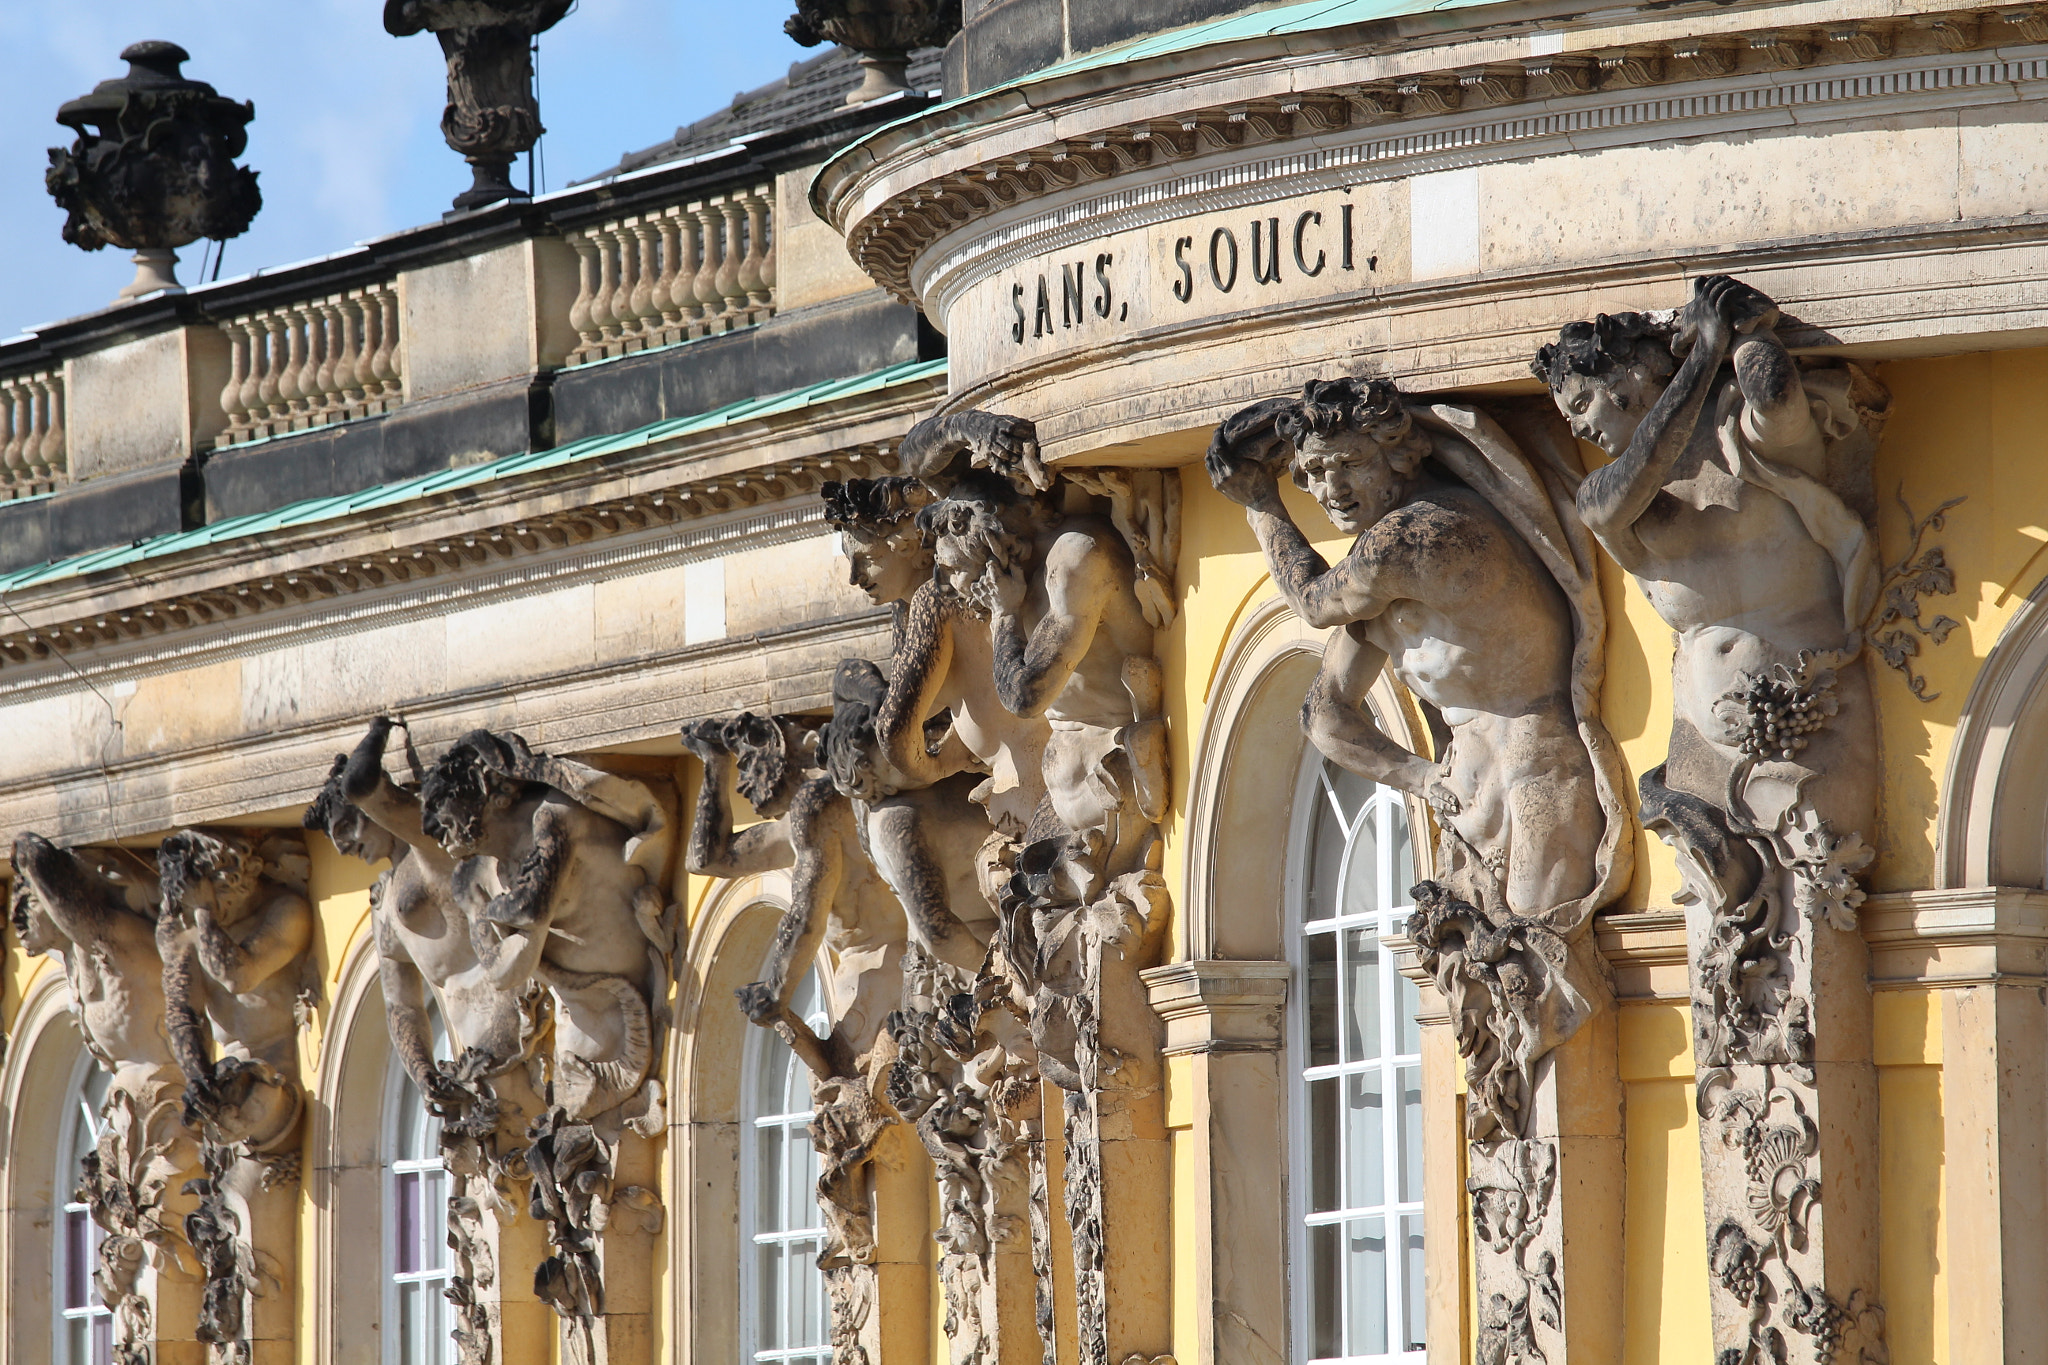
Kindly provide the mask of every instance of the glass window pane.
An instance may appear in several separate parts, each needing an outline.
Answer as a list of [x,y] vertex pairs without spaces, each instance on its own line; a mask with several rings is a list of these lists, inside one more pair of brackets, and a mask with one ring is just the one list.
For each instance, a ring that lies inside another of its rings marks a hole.
[[1369,1071],[1346,1076],[1346,1183],[1344,1207],[1352,1209],[1374,1207],[1384,1203],[1385,1118],[1381,1074],[1377,1067]]
[[1419,988],[1415,982],[1396,972],[1395,1030],[1395,1050],[1397,1054],[1412,1056],[1418,1054],[1420,1049],[1420,1027],[1417,1021],[1420,1005]]
[[397,1285],[399,1340],[403,1365],[426,1365],[419,1358],[419,1345],[421,1338],[420,1297],[423,1287],[415,1282]]
[[1345,1225],[1345,1276],[1348,1355],[1370,1355],[1386,1351],[1386,1251],[1384,1218],[1375,1217],[1352,1220]]
[[92,1365],[111,1365],[112,1357],[112,1319],[110,1314],[100,1314],[92,1318]]
[[768,1232],[779,1230],[783,1200],[782,1191],[785,1177],[780,1128],[773,1126],[756,1129],[757,1158],[756,1169],[758,1182],[755,1209],[761,1224],[753,1231]]
[[1307,1016],[1308,1066],[1334,1065],[1338,1060],[1337,934],[1315,933],[1306,936],[1307,978],[1305,995]]
[[1393,905],[1397,907],[1412,906],[1412,888],[1419,879],[1416,870],[1406,802],[1398,799],[1392,803],[1389,815],[1389,839],[1392,845],[1393,859],[1393,878],[1390,889]]
[[1342,1224],[1312,1226],[1308,1231],[1310,1270],[1310,1334],[1313,1357],[1332,1358],[1344,1354],[1342,1295],[1340,1284]]
[[69,1209],[64,1212],[64,1280],[62,1306],[68,1309],[84,1308],[89,1302],[90,1266],[89,1214],[83,1210]]
[[421,1237],[419,1187],[419,1174],[402,1172],[394,1177],[395,1251],[394,1273],[403,1274],[416,1272],[422,1268],[419,1254]]
[[1341,913],[1345,915],[1378,914],[1387,907],[1381,884],[1382,871],[1380,867],[1378,821],[1372,812],[1357,824],[1344,874]]
[[781,1272],[784,1249],[779,1243],[768,1243],[757,1248],[756,1261],[758,1278],[757,1289],[758,1314],[756,1350],[763,1351],[780,1349],[784,1344],[781,1320],[784,1302],[783,1282]]
[[1311,811],[1314,823],[1310,845],[1308,877],[1303,907],[1304,922],[1314,922],[1331,918],[1339,913],[1336,897],[1344,852],[1349,838],[1345,824],[1338,818],[1322,788],[1318,786]]
[[1422,1215],[1411,1214],[1402,1217],[1402,1269],[1406,1302],[1404,1332],[1402,1339],[1404,1349],[1420,1349],[1425,1346],[1426,1310],[1426,1279],[1424,1261],[1424,1221]]
[[1380,958],[1378,933],[1371,930],[1350,930],[1342,932],[1347,997],[1343,1013],[1345,1062],[1377,1060],[1381,1054],[1381,1033],[1380,1026],[1381,992]]
[[1376,784],[1340,766],[1333,761],[1324,760],[1323,774],[1347,824],[1355,823],[1360,812],[1375,790]]
[[90,1320],[82,1318],[65,1320],[64,1335],[68,1361],[76,1365],[81,1365],[90,1359]]
[[1328,1212],[1338,1209],[1340,1196],[1338,1150],[1341,1139],[1337,1109],[1338,1090],[1342,1082],[1336,1078],[1308,1082],[1309,1114],[1307,1138],[1310,1161],[1310,1212]]
[[1404,1201],[1419,1201],[1423,1196],[1423,1152],[1420,1066],[1403,1066],[1397,1072],[1399,1112],[1397,1117],[1400,1146],[1399,1159],[1400,1183],[1399,1198]]

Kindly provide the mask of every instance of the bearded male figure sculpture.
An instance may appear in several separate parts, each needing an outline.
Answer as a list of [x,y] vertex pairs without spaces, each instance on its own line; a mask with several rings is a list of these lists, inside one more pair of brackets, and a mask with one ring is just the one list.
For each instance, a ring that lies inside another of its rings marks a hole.
[[1134,1241],[1118,1236],[1121,1211],[1164,1196],[1153,1178],[1163,1035],[1137,974],[1159,950],[1168,912],[1157,829],[1168,799],[1163,675],[1155,654],[1155,632],[1172,618],[1171,566],[1177,552],[1178,508],[1166,480],[1123,471],[1056,472],[1045,467],[1028,421],[965,411],[929,419],[905,437],[902,462],[943,496],[917,514],[937,566],[927,600],[947,624],[951,671],[945,701],[914,641],[917,605],[878,724],[892,764],[913,774],[926,749],[907,724],[950,704],[956,731],[985,762],[991,758],[968,731],[997,708],[1011,724],[1043,724],[1037,802],[1024,829],[999,824],[1010,843],[991,862],[1003,924],[980,999],[998,985],[1027,1012],[1038,1068],[1065,1092],[1066,1208],[1073,1235],[1080,1356],[1091,1363],[1164,1350],[1163,1327],[1138,1293],[1111,1293],[1112,1278],[1141,1282],[1152,1272]]
[[630,1312],[607,1311],[605,1279],[614,1261],[644,1273],[649,1237],[662,1224],[649,1147],[645,1140],[664,1124],[661,1084],[651,1076],[665,1019],[674,923],[666,892],[674,818],[660,796],[645,783],[531,750],[522,738],[474,729],[431,765],[422,782],[420,825],[455,863],[450,884],[483,975],[493,989],[515,995],[544,987],[551,1007],[552,1044],[544,1059],[546,1108],[528,1130],[532,1213],[545,1223],[554,1252],[536,1271],[534,1292],[564,1320],[567,1355],[579,1365],[620,1358],[638,1349],[650,1327],[638,1292]]
[[[457,1181],[449,1232],[457,1254],[453,1296],[464,1329],[457,1335],[465,1365],[489,1365],[546,1346],[538,1301],[499,1273],[499,1267],[539,1261],[547,1254],[534,1224],[518,1222],[517,1204],[524,1201],[524,1131],[544,1108],[528,1075],[537,1026],[537,993],[501,989],[490,980],[473,948],[471,926],[452,888],[456,862],[424,829],[419,795],[387,777],[382,763],[395,721],[378,716],[352,753],[339,755],[303,822],[326,834],[340,852],[368,863],[391,862],[371,888],[372,927],[393,1050],[440,1124],[441,1157]],[[448,1060],[436,1058],[433,1024],[437,1016],[448,1041]]]
[[165,838],[157,853],[162,901],[156,927],[171,1048],[185,1077],[184,1121],[201,1133],[205,1179],[192,1182],[200,1203],[186,1219],[186,1233],[207,1275],[198,1331],[216,1365],[244,1365],[257,1355],[274,1353],[292,1338],[298,1140],[305,1099],[299,1076],[299,1036],[319,984],[310,950],[315,919],[305,890],[309,863],[299,838],[275,833],[184,830]]
[[1880,589],[1867,469],[1888,398],[1852,365],[1801,367],[1776,337],[1777,307],[1756,289],[1727,276],[1704,276],[1677,318],[1625,314],[1568,325],[1533,365],[1577,434],[1615,457],[1577,492],[1585,521],[1675,632],[1673,731],[1667,761],[1641,777],[1643,822],[1677,849],[1689,910],[1694,1032],[1717,1359],[1881,1360],[1883,1317],[1868,1296],[1876,1277],[1876,1227],[1864,1200],[1822,1200],[1815,1190],[1875,1187],[1875,1074],[1870,1060],[1867,950],[1856,928],[1879,776],[1874,703],[1861,652]]
[[[1589,931],[1591,914],[1628,883],[1631,827],[1619,797],[1619,755],[1598,713],[1604,627],[1590,540],[1569,509],[1579,472],[1565,445],[1538,426],[1525,432],[1534,457],[1494,418],[1471,408],[1410,402],[1386,380],[1310,381],[1299,400],[1272,400],[1238,412],[1219,427],[1206,460],[1213,482],[1246,510],[1278,589],[1305,623],[1332,631],[1301,717],[1312,743],[1340,766],[1426,802],[1440,823],[1436,879],[1419,884],[1409,930],[1448,1001],[1468,1073],[1466,1132],[1475,1172],[1600,1167],[1615,1155],[1599,1144],[1574,1146],[1584,1118],[1560,1114],[1554,1052],[1604,1008],[1609,996]],[[1485,1339],[1541,1341],[1551,1352],[1606,1326],[1550,1307],[1563,1300],[1564,1215],[1547,1180],[1513,1192],[1530,1206],[1523,1235],[1483,1247],[1478,1262]],[[1381,732],[1366,709],[1366,694],[1384,667],[1435,715],[1448,735],[1432,761]],[[1334,568],[1312,547],[1288,514],[1277,484],[1281,464],[1353,543]],[[1503,1193],[1474,1183],[1475,1207]],[[1589,1060],[1609,1090],[1617,1081]]]
[[141,877],[150,867],[132,854],[100,850],[66,851],[34,833],[23,833],[13,844],[14,883],[9,918],[26,955],[59,954],[70,993],[72,1011],[91,1057],[111,1077],[99,1117],[102,1129],[79,1192],[105,1234],[98,1247],[94,1284],[114,1317],[114,1359],[121,1365],[146,1365],[159,1332],[188,1333],[198,1308],[196,1267],[178,1229],[194,1203],[183,1187],[199,1166],[195,1136],[180,1118],[183,1077],[169,1047],[161,964],[154,936],[155,888]]

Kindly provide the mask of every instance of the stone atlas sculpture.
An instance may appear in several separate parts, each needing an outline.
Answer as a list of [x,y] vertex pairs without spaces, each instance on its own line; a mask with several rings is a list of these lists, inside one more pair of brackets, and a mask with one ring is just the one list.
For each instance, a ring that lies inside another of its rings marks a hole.
[[12,851],[15,874],[9,917],[22,950],[33,957],[55,952],[63,964],[72,1009],[90,1055],[111,1076],[100,1116],[103,1134],[86,1160],[87,1176],[79,1192],[104,1234],[92,1274],[101,1299],[114,1313],[114,1358],[122,1365],[146,1365],[155,1333],[191,1331],[196,1322],[199,1270],[181,1229],[195,1202],[184,1186],[199,1173],[198,1135],[183,1121],[184,1076],[170,1050],[162,968],[155,940],[156,897],[152,865],[128,850],[66,852],[32,832],[18,837]]
[[[501,1360],[518,1324],[551,1306],[576,1365],[645,1358],[663,1095],[657,1074],[678,947],[672,866],[715,878],[788,872],[791,902],[740,1010],[784,1039],[811,1070],[835,1362],[874,1360],[891,1284],[877,1258],[886,1180],[935,1173],[943,1330],[956,1364],[1053,1357],[1056,1237],[1046,1121],[1056,1098],[1078,1359],[1090,1365],[1159,1358],[1170,1340],[1158,1215],[1169,1200],[1160,1029],[1137,976],[1157,956],[1171,909],[1161,871],[1170,775],[1159,637],[1176,610],[1179,473],[1047,466],[1028,420],[964,410],[921,421],[902,442],[902,476],[827,484],[824,505],[860,588],[892,614],[890,658],[839,664],[828,717],[747,714],[691,720],[680,733],[705,773],[683,850],[674,788],[659,759],[550,757],[515,735],[472,729],[396,779],[385,768],[397,721],[379,717],[329,771],[304,824],[382,871],[370,900],[393,1051],[442,1125],[464,1365]],[[1938,547],[1878,561],[1869,471],[1887,395],[1855,366],[1789,354],[1771,300],[1735,279],[1705,277],[1685,310],[1574,322],[1535,361],[1555,405],[1434,403],[1382,379],[1332,378],[1234,413],[1213,434],[1206,473],[1246,514],[1280,595],[1328,640],[1302,712],[1308,740],[1334,763],[1406,794],[1438,835],[1406,929],[1446,1003],[1468,1078],[1465,1127],[1481,1360],[1557,1361],[1618,1333],[1598,1229],[1619,1219],[1619,1085],[1609,983],[1590,924],[1632,877],[1633,812],[1678,850],[1686,900],[1716,1365],[1885,1360],[1869,1210],[1828,1191],[1874,1178],[1864,945],[1854,929],[1876,810],[1875,703],[1862,652],[1919,615],[1918,597],[1947,589]],[[276,830],[177,830],[155,858],[18,840],[11,918],[26,951],[59,953],[90,1053],[113,1079],[83,1194],[106,1232],[98,1273],[125,1365],[188,1329],[221,1365],[252,1361],[290,1334],[291,1203],[304,1103],[296,1036],[313,987],[304,846]],[[1605,631],[1596,545],[1632,575],[1676,636],[1673,727],[1667,760],[1640,776],[1637,802],[1601,716]],[[1367,696],[1384,672],[1417,704],[1433,737],[1422,753],[1375,720]],[[1284,474],[1350,542],[1331,563],[1289,513]],[[811,969],[828,1001],[820,1030],[790,1006]],[[1895,639],[1873,645],[1924,695]],[[1589,475],[1571,433],[1614,457]],[[728,782],[760,821],[737,823]]]
[[184,77],[180,68],[191,56],[173,42],[149,41],[130,45],[119,56],[131,65],[125,76],[99,83],[91,93],[61,105],[56,118],[78,135],[70,149],[50,148],[46,188],[67,215],[62,239],[89,252],[110,244],[135,252],[136,276],[118,295],[122,299],[182,289],[175,276],[176,249],[204,237],[223,241],[245,232],[262,204],[255,171],[233,163],[244,152],[254,104],[223,98],[210,85]]
[[[1219,491],[1244,505],[1279,590],[1307,624],[1331,631],[1320,671],[1303,704],[1303,724],[1315,747],[1344,768],[1407,793],[1437,815],[1437,876],[1416,886],[1410,931],[1448,1003],[1468,1076],[1466,1120],[1474,1211],[1513,1205],[1514,1229],[1480,1241],[1478,1264],[1483,1341],[1560,1353],[1572,1333],[1565,1314],[1568,1280],[1556,1170],[1573,1159],[1570,1116],[1560,1115],[1553,1053],[1609,1002],[1590,932],[1591,914],[1628,884],[1632,844],[1618,751],[1599,716],[1604,622],[1591,543],[1570,502],[1581,470],[1553,423],[1523,422],[1520,442],[1497,419],[1469,406],[1410,403],[1389,381],[1310,381],[1299,399],[1270,400],[1232,415],[1213,437],[1206,466]],[[1366,694],[1384,667],[1418,700],[1442,735],[1434,759],[1412,752],[1383,732],[1366,707]],[[1282,469],[1354,543],[1334,567],[1308,543],[1278,493]]]
[[1885,578],[1877,555],[1869,466],[1889,398],[1874,380],[1848,363],[1799,364],[1776,337],[1779,309],[1757,290],[1728,276],[1704,276],[1677,316],[1624,314],[1569,324],[1533,365],[1577,434],[1615,457],[1578,488],[1585,522],[1675,632],[1673,729],[1667,761],[1641,776],[1642,820],[1678,851],[1685,890],[1716,1360],[1883,1360],[1883,1315],[1875,1304],[1877,1231],[1869,1199],[1827,1200],[1829,1187],[1875,1187],[1875,1073],[1870,1059],[1867,949],[1856,928],[1878,790],[1876,712],[1862,653]]

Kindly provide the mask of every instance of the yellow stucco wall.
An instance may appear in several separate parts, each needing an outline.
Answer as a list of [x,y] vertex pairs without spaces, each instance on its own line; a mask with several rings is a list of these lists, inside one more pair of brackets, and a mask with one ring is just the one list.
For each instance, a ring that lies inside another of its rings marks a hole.
[[[1874,888],[1893,891],[1933,885],[1937,801],[1954,733],[1973,679],[2023,596],[2048,573],[2048,349],[1891,363],[1878,368],[1895,401],[1876,467],[1886,559],[1906,553],[1905,521],[1895,491],[1923,515],[1951,497],[1967,497],[1926,542],[1941,545],[1959,590],[1926,606],[1961,623],[1944,646],[1927,641],[1915,662],[1935,700],[1917,701],[1896,672],[1874,668],[1887,773]],[[1625,1003],[1620,1019],[1621,1072],[1626,1098],[1625,1360],[1631,1365],[1704,1362],[1709,1357],[1697,1118],[1693,1108],[1688,1009],[1681,1003]],[[1879,1068],[1881,1288],[1895,1360],[1949,1361],[1949,1282],[1945,1202],[1941,991],[1882,991],[1875,1006],[1875,1059]],[[1193,753],[1225,643],[1247,610],[1274,591],[1240,509],[1215,494],[1199,466],[1184,469],[1180,614],[1162,636],[1173,750],[1175,803],[1167,822],[1167,881],[1180,903]],[[1662,760],[1670,718],[1670,634],[1632,583],[1609,563],[1601,581],[1610,616],[1605,716],[1634,774]],[[312,837],[312,893],[320,917],[315,955],[327,995],[301,1042],[309,1085],[314,1085],[341,968],[367,931],[369,870]],[[1201,1329],[1191,1213],[1207,1175],[1197,1168],[1189,1069],[1178,1060],[1168,1068],[1173,1160],[1173,1347],[1188,1361]],[[1639,843],[1638,874],[1620,908],[1669,908],[1677,886],[1674,862],[1658,840]],[[0,1020],[10,1027],[26,989],[54,964],[9,949],[0,977]],[[1287,489],[1297,520],[1333,558],[1346,547],[1309,502]],[[674,1349],[667,1253],[658,1262],[661,1349]],[[684,878],[681,896],[694,926],[714,885],[709,878]],[[300,1293],[300,1360],[315,1359],[312,1294]],[[313,1263],[311,1206],[301,1220],[302,1264]],[[944,1302],[933,1295],[934,1361],[946,1358],[938,1326]],[[1061,1318],[1071,1321],[1071,1268],[1062,1286]],[[1181,924],[1175,923],[1170,957],[1188,955]],[[676,1219],[685,1216],[672,1189],[663,1192]]]

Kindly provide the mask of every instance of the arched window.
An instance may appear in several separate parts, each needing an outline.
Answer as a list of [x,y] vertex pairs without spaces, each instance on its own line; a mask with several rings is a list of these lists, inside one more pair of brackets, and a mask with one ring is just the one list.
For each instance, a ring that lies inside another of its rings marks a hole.
[[85,1158],[95,1150],[102,1126],[101,1114],[111,1077],[89,1055],[81,1052],[68,1091],[69,1101],[62,1120],[58,1168],[60,1208],[52,1281],[56,1318],[52,1357],[56,1365],[108,1365],[112,1357],[112,1311],[102,1303],[93,1277],[103,1231],[92,1219],[88,1205],[76,1198]]
[[[751,1248],[743,1279],[748,1329],[747,1358],[762,1365],[830,1365],[827,1299],[817,1260],[824,1236],[815,1191],[819,1163],[807,1129],[812,1115],[809,1072],[771,1030],[754,1028],[748,1038],[742,1113],[742,1225],[750,1233]],[[791,1002],[792,1010],[822,1034],[828,1026],[813,972]]]
[[[452,1308],[444,1296],[452,1274],[447,1239],[448,1176],[439,1151],[440,1121],[430,1114],[417,1087],[394,1054],[386,1087],[384,1160],[385,1250],[384,1365],[448,1365],[452,1358]],[[444,1050],[436,1020],[436,1053]]]
[[1400,794],[1343,770],[1310,750],[1298,788],[1289,891],[1289,950],[1301,987],[1290,1001],[1294,1303],[1298,1360],[1353,1363],[1421,1359],[1424,1345],[1423,1210],[1419,992],[1396,968],[1383,938],[1404,931],[1415,870],[1406,805]]

